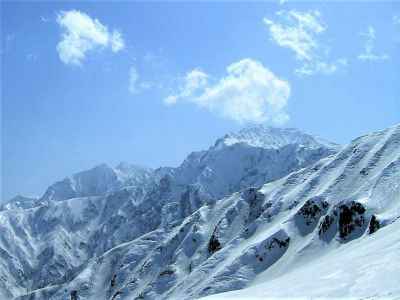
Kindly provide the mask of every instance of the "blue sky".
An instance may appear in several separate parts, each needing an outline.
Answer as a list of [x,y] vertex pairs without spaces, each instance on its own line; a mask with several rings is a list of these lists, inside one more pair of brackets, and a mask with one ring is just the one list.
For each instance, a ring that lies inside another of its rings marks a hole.
[[67,3],[1,3],[2,26],[1,65],[2,77],[2,198],[7,199],[17,194],[40,196],[48,185],[70,174],[104,162],[114,165],[122,160],[152,167],[178,165],[189,152],[206,148],[222,135],[253,123],[300,128],[305,131],[343,144],[362,134],[398,123],[400,119],[400,57],[400,2],[318,2],[300,3],[287,1],[258,3],[134,3]]

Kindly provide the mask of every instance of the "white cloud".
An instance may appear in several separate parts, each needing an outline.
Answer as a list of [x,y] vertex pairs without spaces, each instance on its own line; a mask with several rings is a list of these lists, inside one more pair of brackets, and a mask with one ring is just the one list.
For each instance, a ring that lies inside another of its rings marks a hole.
[[327,26],[323,23],[320,12],[316,10],[303,12],[292,10],[288,11],[284,10],[276,13],[278,21],[274,21],[264,17],[264,24],[268,27],[271,38],[271,40],[281,47],[287,48],[294,52],[297,61],[301,62],[301,66],[294,71],[299,75],[312,75],[316,73],[330,74],[336,71],[339,66],[343,66],[344,59],[340,59],[332,62],[325,61],[329,48],[321,46],[318,37],[326,31]]
[[165,103],[169,105],[175,104],[179,99],[184,99],[190,97],[194,97],[198,91],[200,91],[206,87],[208,83],[208,75],[199,69],[193,69],[184,76],[183,81],[183,85],[179,88],[179,92],[177,94],[168,96],[164,100]]
[[365,39],[364,50],[359,56],[358,54],[358,59],[364,61],[384,61],[389,59],[389,56],[386,54],[378,54],[374,53],[376,36],[375,29],[371,26],[370,25],[366,31],[361,33],[360,35]]
[[183,85],[179,88],[177,93],[169,96],[164,100],[166,104],[172,105],[182,101],[193,103],[198,106],[224,117],[241,123],[252,122],[258,123],[269,122],[276,124],[283,124],[290,118],[285,111],[290,93],[290,86],[288,82],[278,78],[269,70],[263,66],[260,62],[247,58],[231,64],[226,68],[227,74],[213,83],[209,83],[210,76],[199,69],[195,69],[189,72],[183,79]]
[[264,17],[264,22],[269,28],[272,40],[276,42],[279,46],[288,48],[293,51],[294,51],[298,60],[304,60],[308,61],[312,59],[318,46],[316,36],[326,30],[326,28],[319,19],[320,15],[318,11],[314,11],[302,13],[297,11],[280,11],[276,14],[282,19],[281,23],[273,21]]
[[129,70],[129,84],[128,89],[130,93],[135,94],[136,94],[142,91],[150,88],[154,85],[150,82],[145,81],[141,81],[140,78],[139,74],[135,66],[131,66]]
[[327,75],[331,74],[337,71],[339,67],[344,67],[348,65],[348,63],[347,59],[341,58],[342,59],[338,59],[335,61],[330,63],[316,60],[308,63],[304,63],[300,68],[295,69],[295,73],[300,76],[308,76],[312,75],[316,73],[319,73]]
[[124,48],[124,41],[120,32],[115,30],[111,33],[106,26],[101,23],[98,19],[93,19],[85,13],[75,10],[69,11],[61,11],[57,16],[57,22],[62,30],[62,38],[56,47],[60,58],[65,64],[80,65],[85,58],[87,53],[96,49],[107,48],[111,49],[114,52],[118,52]]
[[138,86],[139,75],[135,67],[133,65],[129,70],[129,92],[133,93],[131,94],[136,94],[139,90],[137,84]]
[[124,49],[125,46],[124,41],[120,32],[116,30],[115,29],[110,37],[110,40],[111,48],[113,52],[117,52],[123,49]]

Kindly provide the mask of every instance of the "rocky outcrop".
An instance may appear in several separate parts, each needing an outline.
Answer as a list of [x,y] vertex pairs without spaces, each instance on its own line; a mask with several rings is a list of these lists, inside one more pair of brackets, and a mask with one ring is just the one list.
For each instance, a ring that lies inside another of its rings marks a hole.
[[320,219],[326,212],[329,206],[328,202],[327,202],[321,197],[313,197],[315,198],[308,199],[295,215],[294,219],[298,229],[303,236],[311,232],[317,225]]

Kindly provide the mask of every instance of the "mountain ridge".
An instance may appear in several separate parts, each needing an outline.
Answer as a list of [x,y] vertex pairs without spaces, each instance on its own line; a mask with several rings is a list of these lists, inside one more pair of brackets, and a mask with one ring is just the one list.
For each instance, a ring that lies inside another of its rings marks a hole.
[[[296,163],[285,175],[257,186],[250,180],[243,185],[236,185],[233,192],[220,188],[220,197],[211,193],[213,185],[192,173],[194,181],[175,177],[180,168],[165,172],[147,188],[136,186],[130,189],[123,188],[104,195],[69,199],[61,201],[49,201],[29,210],[12,210],[0,212],[0,228],[4,234],[0,239],[0,273],[7,282],[0,281],[0,295],[22,299],[69,299],[74,291],[82,299],[192,299],[246,287],[255,282],[267,282],[301,266],[306,261],[315,261],[322,255],[330,255],[334,249],[373,235],[382,228],[390,228],[400,216],[400,124],[387,129],[358,138],[337,152],[323,152],[317,160],[312,156],[305,166]],[[189,158],[189,167],[198,167],[200,162],[226,161],[226,153],[233,152],[237,158],[250,149],[246,154],[262,154],[270,158],[276,149],[261,150],[239,142],[222,149],[211,149],[203,159],[202,154]],[[289,145],[279,151],[298,158],[305,157],[301,147]],[[13,234],[20,242],[16,243],[9,239]],[[35,282],[30,282],[28,278],[35,278]],[[215,157],[215,152],[224,154]],[[306,149],[312,153],[315,149]],[[34,257],[40,257],[39,263]]]
[[[43,195],[39,198],[38,202],[53,200],[65,200],[69,198],[87,196],[94,196],[106,193],[125,186],[132,185],[139,185],[144,183],[148,177],[153,176],[158,179],[168,174],[176,173],[185,163],[189,164],[194,161],[202,159],[210,153],[223,150],[220,145],[222,142],[223,148],[242,147],[260,148],[273,151],[282,148],[286,149],[291,145],[298,145],[298,149],[306,147],[313,149],[325,149],[331,154],[337,151],[341,147],[337,144],[325,141],[321,142],[322,139],[316,138],[297,129],[291,128],[282,128],[259,125],[244,128],[235,133],[232,132],[216,140],[215,143],[206,150],[191,152],[177,168],[167,167],[161,167],[153,170],[153,169],[125,162],[121,162],[113,168],[104,162],[89,169],[77,172],[49,186]],[[80,183],[91,180],[87,177],[92,177],[92,182],[86,183],[92,185],[92,187],[82,187]],[[101,181],[98,183],[100,190],[96,190],[96,181]],[[264,180],[271,180],[270,177]],[[135,175],[140,178],[135,179]]]

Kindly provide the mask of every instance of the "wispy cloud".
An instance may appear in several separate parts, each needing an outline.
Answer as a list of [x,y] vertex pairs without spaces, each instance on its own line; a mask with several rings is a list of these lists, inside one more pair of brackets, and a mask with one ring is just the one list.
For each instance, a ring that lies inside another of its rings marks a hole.
[[394,25],[400,25],[400,16],[398,15],[394,15],[392,19]]
[[340,66],[347,65],[347,61],[342,58],[330,62],[326,61],[329,47],[320,44],[319,37],[326,31],[327,27],[322,20],[320,12],[316,10],[303,12],[294,10],[284,10],[276,12],[276,20],[264,18],[264,24],[268,27],[271,39],[273,42],[282,47],[290,49],[295,55],[296,60],[300,62],[301,66],[294,70],[297,75],[312,75],[317,73],[328,74],[334,73]]
[[176,104],[178,100],[184,99],[197,96],[197,92],[201,91],[207,86],[208,82],[209,75],[205,73],[199,69],[193,69],[184,76],[183,80],[183,84],[179,88],[177,93],[169,96],[164,99],[164,102],[169,105]]
[[227,72],[225,76],[217,80],[212,80],[211,76],[199,69],[195,69],[187,73],[182,79],[182,85],[178,88],[177,92],[165,98],[164,102],[169,105],[173,105],[183,101],[191,103],[223,117],[233,120],[240,123],[255,122],[255,123],[270,122],[276,124],[283,124],[290,118],[285,110],[290,93],[290,86],[288,82],[279,78],[259,62],[248,58],[231,64],[226,69]]
[[129,88],[128,88],[130,93],[134,94],[138,92],[138,89],[137,84],[139,79],[139,75],[135,67],[133,65],[129,70]]
[[360,34],[365,40],[364,49],[362,53],[358,55],[358,59],[364,61],[384,61],[389,59],[389,56],[386,54],[378,54],[374,53],[375,49],[376,32],[375,31],[374,27],[370,26],[369,25],[368,29]]
[[46,23],[50,21],[49,18],[44,17],[46,16],[40,16],[40,20],[45,23]]
[[305,63],[300,67],[294,70],[297,75],[304,76],[310,76],[317,73],[327,75],[331,74],[335,72],[341,67],[345,67],[349,64],[348,63],[347,59],[343,58],[336,60],[332,62],[326,62],[318,60],[315,60],[311,62],[307,62]]
[[129,70],[129,82],[128,89],[131,94],[137,94],[152,87],[153,85],[151,82],[145,81],[140,80],[139,72],[135,66],[131,66]]
[[56,47],[60,58],[65,64],[80,65],[86,57],[87,53],[96,49],[109,48],[114,52],[118,52],[124,48],[124,41],[120,32],[116,30],[111,31],[97,19],[93,19],[88,15],[82,12],[75,10],[69,11],[61,11],[57,16],[57,22],[62,30],[61,40]]

